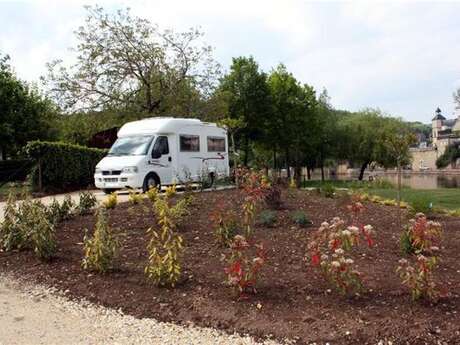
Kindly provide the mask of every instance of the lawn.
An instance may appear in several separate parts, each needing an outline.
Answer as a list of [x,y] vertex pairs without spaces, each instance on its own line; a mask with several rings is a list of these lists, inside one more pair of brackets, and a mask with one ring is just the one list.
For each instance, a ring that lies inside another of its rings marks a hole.
[[[410,203],[418,201],[419,203],[426,200],[427,203],[432,203],[432,207],[437,208],[441,208],[453,210],[460,209],[460,190],[456,188],[421,189],[414,189],[407,187],[402,188],[401,196],[402,200]],[[372,195],[377,195],[387,199],[396,199],[397,191],[395,187],[389,182],[384,180],[371,182],[367,181],[343,181],[339,180],[322,182],[317,180],[312,180],[308,181],[304,181],[303,186],[319,188],[324,184],[333,186],[337,188],[346,188],[354,190],[359,190]]]
[[[432,203],[433,208],[460,209],[460,191],[455,188],[444,188],[428,190],[422,189],[416,189],[404,188],[401,193],[402,200],[411,203],[417,200],[426,200]],[[397,193],[396,189],[379,189],[369,188],[368,191],[369,194],[377,195],[389,199],[396,199]]]

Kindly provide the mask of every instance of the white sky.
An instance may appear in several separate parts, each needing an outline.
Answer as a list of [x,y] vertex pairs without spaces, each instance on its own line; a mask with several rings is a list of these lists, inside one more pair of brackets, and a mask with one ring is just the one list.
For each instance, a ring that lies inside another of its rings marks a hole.
[[460,2],[425,2],[407,1],[401,2],[351,1],[345,2],[282,0],[169,0],[97,1],[63,0],[0,1],[0,52],[11,55],[11,62],[20,78],[34,82],[46,71],[45,63],[55,59],[70,60],[73,54],[68,48],[74,45],[73,31],[83,21],[85,13],[83,5],[96,3],[110,10],[130,6],[133,12],[165,27],[180,30],[198,26],[206,33],[205,40],[215,48],[215,58],[227,69],[232,57],[252,54],[266,72],[281,61],[301,81],[312,85],[318,90],[327,87],[335,107],[350,110],[358,110],[365,107],[378,107],[387,112],[406,119],[429,122],[438,106],[442,109],[445,116],[450,118],[454,107],[452,93],[460,84]]

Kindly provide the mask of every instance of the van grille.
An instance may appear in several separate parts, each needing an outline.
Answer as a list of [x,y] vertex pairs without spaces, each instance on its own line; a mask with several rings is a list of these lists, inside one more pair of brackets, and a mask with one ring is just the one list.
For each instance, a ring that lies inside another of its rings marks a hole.
[[102,175],[119,175],[121,174],[121,170],[110,170],[106,171],[102,171]]

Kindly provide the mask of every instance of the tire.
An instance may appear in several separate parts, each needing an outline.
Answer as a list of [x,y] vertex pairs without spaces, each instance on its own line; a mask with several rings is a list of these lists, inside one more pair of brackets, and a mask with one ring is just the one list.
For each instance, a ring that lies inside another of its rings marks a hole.
[[102,189],[103,193],[107,195],[112,193],[118,190],[116,189],[103,189],[103,191]]
[[150,188],[155,187],[159,189],[160,189],[160,183],[159,179],[157,175],[152,173],[150,173],[145,177],[142,189],[145,194]]

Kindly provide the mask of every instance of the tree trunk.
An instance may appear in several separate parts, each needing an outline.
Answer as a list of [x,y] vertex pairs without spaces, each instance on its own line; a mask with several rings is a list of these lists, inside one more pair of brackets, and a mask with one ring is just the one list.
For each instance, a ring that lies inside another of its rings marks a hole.
[[245,137],[245,149],[244,166],[246,166],[247,168],[248,164],[249,148],[249,139],[247,135]]
[[307,166],[307,176],[308,180],[311,180],[311,170],[309,166]]
[[273,168],[275,171],[277,166],[276,155],[276,146],[274,146],[273,149]]
[[323,182],[325,181],[324,166],[322,162],[321,164],[321,168],[320,166],[321,172],[321,181]]
[[287,174],[287,178],[290,179],[291,177],[290,169],[289,164],[290,161],[289,156],[289,149],[290,148],[286,147],[285,152],[286,158],[285,156],[286,162]]
[[360,181],[362,181],[364,176],[364,173],[369,163],[367,160],[366,163],[365,161],[361,167],[360,172],[358,179]]

